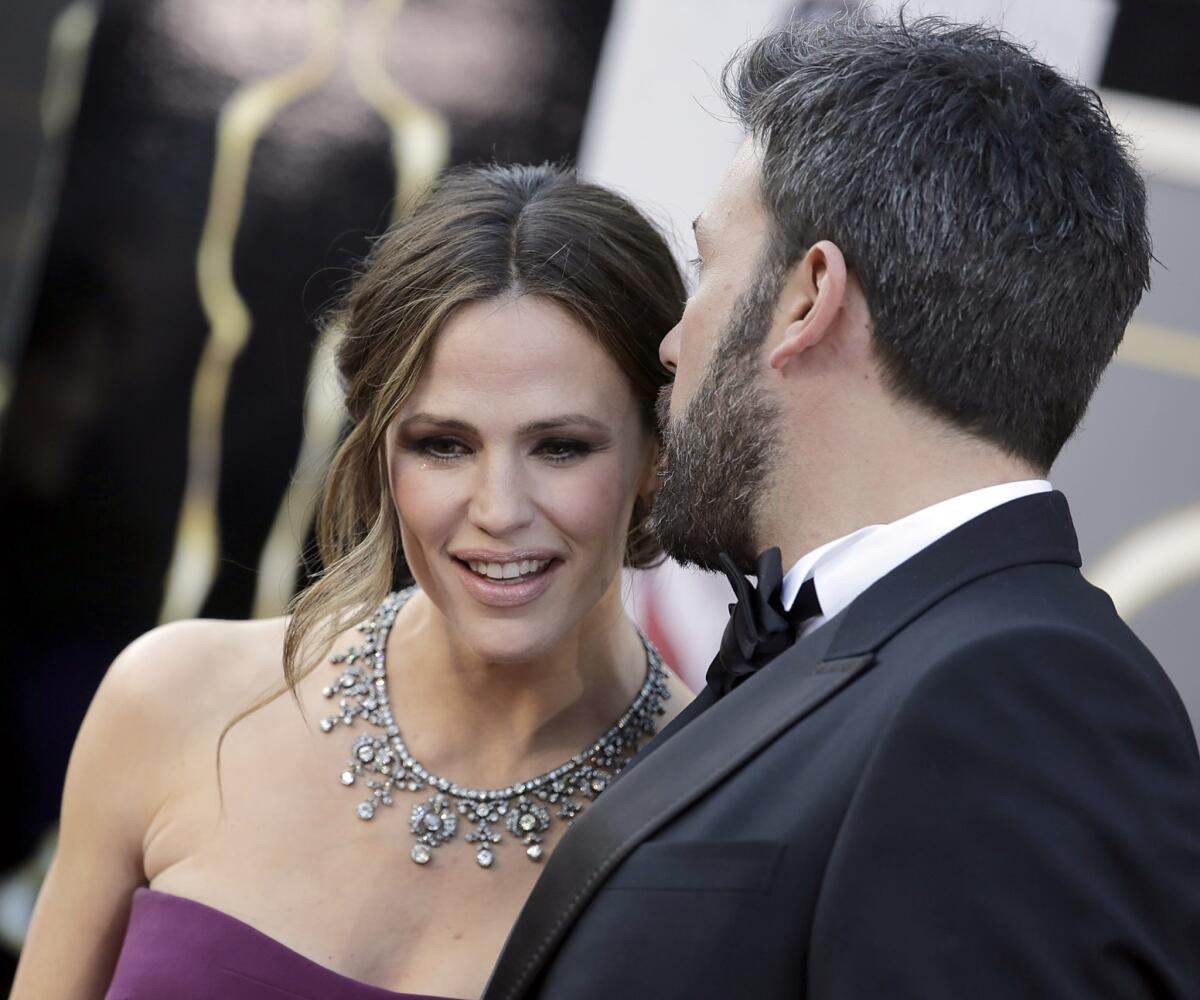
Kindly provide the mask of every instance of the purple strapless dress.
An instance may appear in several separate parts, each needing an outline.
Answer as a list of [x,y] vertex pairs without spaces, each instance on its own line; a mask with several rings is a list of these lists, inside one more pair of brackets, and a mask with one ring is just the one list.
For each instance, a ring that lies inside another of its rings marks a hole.
[[113,979],[104,1000],[286,1000],[449,1000],[445,998],[394,992],[348,978],[310,960],[249,925],[221,911],[190,899],[143,888],[135,890],[129,923]]

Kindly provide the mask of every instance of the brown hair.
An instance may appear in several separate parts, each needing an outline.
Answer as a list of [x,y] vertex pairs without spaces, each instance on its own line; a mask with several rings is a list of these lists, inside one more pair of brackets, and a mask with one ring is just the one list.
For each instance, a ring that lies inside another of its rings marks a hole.
[[[291,688],[317,664],[339,632],[367,616],[392,587],[403,558],[385,461],[385,432],[422,374],[437,333],[460,306],[501,296],[536,295],[555,302],[595,335],[630,382],[648,428],[657,432],[654,407],[660,388],[670,379],[658,358],[658,342],[679,320],[686,295],[679,272],[662,234],[628,201],[557,166],[491,166],[456,169],[443,175],[407,216],[380,239],[348,294],[341,317],[345,332],[336,356],[351,426],[333,459],[318,514],[317,537],[325,572],[294,599],[284,645],[284,675]],[[639,501],[635,506],[627,540],[626,565],[645,568],[661,559],[661,551],[648,526],[649,509]]]

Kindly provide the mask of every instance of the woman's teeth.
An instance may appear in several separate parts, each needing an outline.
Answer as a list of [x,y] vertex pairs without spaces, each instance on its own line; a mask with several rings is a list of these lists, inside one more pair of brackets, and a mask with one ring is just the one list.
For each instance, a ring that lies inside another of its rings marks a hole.
[[469,561],[468,565],[472,571],[479,575],[495,580],[513,580],[530,575],[534,575],[544,570],[549,564],[551,560],[525,560],[517,562],[487,562]]

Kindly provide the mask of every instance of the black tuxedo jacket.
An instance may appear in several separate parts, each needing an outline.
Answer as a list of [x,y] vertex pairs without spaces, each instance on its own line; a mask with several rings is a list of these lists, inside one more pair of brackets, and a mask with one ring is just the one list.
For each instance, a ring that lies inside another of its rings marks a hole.
[[962,526],[878,581],[845,610],[718,702],[706,690],[578,821],[555,852],[509,937],[484,1000],[604,998],[922,998],[1200,998],[1200,758],[1184,707],[1159,665],[1120,620],[1107,596],[1084,581],[1066,499],[1054,492],[1012,501]]

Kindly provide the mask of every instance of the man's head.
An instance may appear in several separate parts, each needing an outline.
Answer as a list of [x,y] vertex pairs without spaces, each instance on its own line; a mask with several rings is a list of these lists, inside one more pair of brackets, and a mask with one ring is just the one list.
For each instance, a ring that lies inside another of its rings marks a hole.
[[[696,228],[703,264],[696,292],[661,355],[677,371],[666,441],[666,477],[658,522],[668,552],[707,567],[723,547],[744,562],[763,542],[759,502],[775,488],[781,468],[815,458],[804,453],[825,412],[841,407],[852,422],[855,398],[876,391],[947,433],[984,444],[1034,470],[1046,471],[1074,429],[1148,282],[1150,253],[1143,183],[1094,93],[1065,79],[995,30],[932,19],[881,22],[851,17],[788,26],[751,44],[725,69],[724,93],[750,135]],[[741,413],[737,426],[720,423]]]

